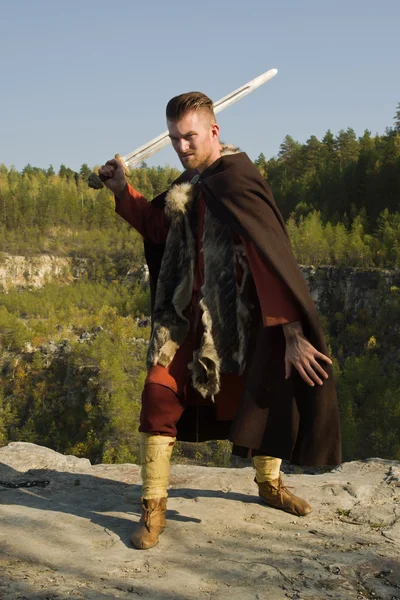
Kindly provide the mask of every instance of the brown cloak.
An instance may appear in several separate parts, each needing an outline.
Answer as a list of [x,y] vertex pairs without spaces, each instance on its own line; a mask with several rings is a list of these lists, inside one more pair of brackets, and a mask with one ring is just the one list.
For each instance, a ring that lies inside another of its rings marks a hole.
[[[246,387],[241,407],[234,423],[216,421],[214,406],[187,406],[178,424],[178,439],[191,441],[229,438],[234,444],[234,453],[245,456],[250,448],[253,454],[269,455],[289,460],[295,464],[316,466],[341,464],[340,421],[334,381],[331,367],[323,365],[329,376],[322,386],[309,387],[294,369],[290,378],[285,381],[284,356],[285,343],[282,327],[263,327],[259,316],[255,314],[252,341],[247,362]],[[208,209],[232,230],[253,242],[264,259],[289,288],[302,313],[302,323],[305,336],[322,353],[329,354],[313,300],[293,254],[283,219],[276,205],[270,188],[245,153],[222,156],[201,174],[199,184]],[[152,307],[154,302],[157,279],[165,246],[145,242],[145,255],[149,267]],[[187,170],[175,183],[190,181],[195,173]],[[163,210],[166,192],[153,200],[154,205]]]

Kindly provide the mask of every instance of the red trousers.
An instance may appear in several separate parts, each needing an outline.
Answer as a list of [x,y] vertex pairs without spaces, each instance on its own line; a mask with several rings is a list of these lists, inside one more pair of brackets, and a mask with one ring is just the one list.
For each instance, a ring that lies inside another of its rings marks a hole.
[[[194,345],[193,336],[190,332],[184,343],[178,350],[169,367],[163,367],[159,365],[154,366],[149,369],[142,394],[142,404],[139,431],[155,435],[167,435],[176,438],[177,430],[176,426],[187,404],[212,404],[211,400],[205,399],[195,390],[190,386],[191,373],[187,366],[192,360]],[[217,420],[234,420],[244,388],[244,382],[243,377],[236,374],[221,374],[221,390],[215,397]]]

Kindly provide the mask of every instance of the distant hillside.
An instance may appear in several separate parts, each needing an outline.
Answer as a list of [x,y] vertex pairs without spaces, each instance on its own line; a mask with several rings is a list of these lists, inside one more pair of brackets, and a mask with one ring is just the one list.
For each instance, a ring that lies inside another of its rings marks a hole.
[[[297,258],[301,263],[319,265],[326,264],[367,267],[400,268],[400,107],[399,103],[392,127],[388,127],[384,135],[373,135],[368,130],[358,139],[353,129],[341,130],[335,135],[329,130],[321,140],[312,135],[303,145],[287,135],[281,145],[278,157],[268,159],[262,154],[255,160],[255,164],[272,188],[279,208],[287,221]],[[112,195],[106,188],[96,191],[89,188],[86,181],[91,170],[85,163],[77,173],[63,165],[56,174],[52,167],[42,169],[28,165],[20,172],[0,164],[0,251],[12,254],[29,255],[47,253],[58,256],[102,257],[106,270],[111,266],[117,269],[122,256],[141,254],[139,239],[115,213]],[[149,200],[166,189],[179,174],[179,170],[169,167],[148,167],[145,163],[131,171],[129,182]]]

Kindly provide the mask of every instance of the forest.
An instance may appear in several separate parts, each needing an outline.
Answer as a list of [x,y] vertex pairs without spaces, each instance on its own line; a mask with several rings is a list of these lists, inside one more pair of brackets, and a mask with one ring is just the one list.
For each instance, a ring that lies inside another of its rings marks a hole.
[[[87,457],[93,462],[138,462],[137,428],[141,390],[145,376],[144,361],[149,325],[142,317],[149,314],[149,292],[138,282],[127,281],[126,272],[140,268],[144,262],[141,237],[115,214],[113,196],[105,189],[94,191],[86,185],[91,168],[84,163],[78,173],[63,165],[57,172],[28,165],[21,171],[0,164],[0,268],[5,255],[33,256],[44,254],[88,259],[86,276],[72,283],[47,283],[40,289],[12,289],[0,295],[0,446],[16,439],[46,445],[58,451]],[[262,153],[254,162],[271,187],[280,210],[285,217],[296,257],[301,264],[359,268],[400,269],[400,107],[399,103],[392,125],[380,136],[367,131],[359,138],[350,127],[335,134],[328,130],[321,140],[312,135],[304,144],[287,135],[277,156],[268,160]],[[373,318],[366,310],[321,315],[334,361],[342,421],[344,460],[351,460],[373,456],[400,460],[400,290],[394,287]],[[150,200],[167,188],[180,172],[172,167],[150,167],[144,164],[130,172],[130,183]],[[178,447],[176,460],[192,459],[203,464],[228,465],[229,443],[218,442],[210,444]]]

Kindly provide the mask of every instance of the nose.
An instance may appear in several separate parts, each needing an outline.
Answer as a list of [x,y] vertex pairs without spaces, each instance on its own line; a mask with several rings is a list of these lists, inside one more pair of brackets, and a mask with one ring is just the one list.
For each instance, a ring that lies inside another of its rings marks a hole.
[[184,139],[179,139],[181,140],[177,141],[177,145],[176,149],[179,154],[183,154],[187,153],[190,147],[189,141]]

